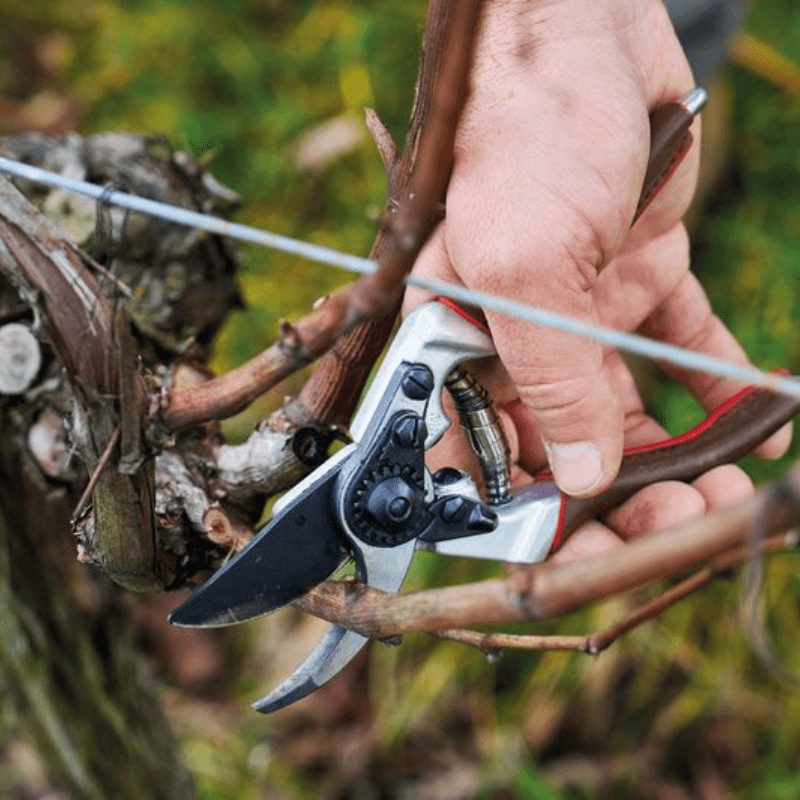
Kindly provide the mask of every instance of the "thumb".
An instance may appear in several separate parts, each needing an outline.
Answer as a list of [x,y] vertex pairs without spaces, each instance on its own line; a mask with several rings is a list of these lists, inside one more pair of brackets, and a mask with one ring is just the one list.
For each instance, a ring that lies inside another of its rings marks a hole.
[[[521,403],[501,402],[514,425],[519,443],[519,465],[532,475],[540,470],[543,445],[556,482],[562,491],[573,496],[589,496],[601,492],[612,483],[618,471],[623,449],[623,418],[614,382],[604,360],[602,348],[590,340],[525,323],[506,316],[486,313],[498,354],[520,397]],[[540,264],[557,263],[556,259],[542,259],[537,270],[529,266],[538,262],[533,258],[518,259],[513,255],[504,263],[496,259],[476,259],[478,266],[470,271],[472,287],[494,294],[514,297],[582,319],[594,321],[591,289],[580,280],[556,280]],[[440,225],[421,252],[414,267],[415,274],[436,277],[452,283],[463,283],[449,256],[444,226]],[[407,291],[404,311],[430,298],[421,293]],[[474,255],[480,248],[471,246],[467,250]]]
[[619,469],[623,446],[623,416],[613,379],[605,364],[601,347],[588,340],[499,317],[490,317],[489,322],[498,352],[523,402],[514,405],[511,414],[519,439],[521,465],[530,469],[525,462],[525,452],[541,452],[533,437],[540,436],[554,478],[560,489],[573,496],[590,496],[603,491],[612,483]]

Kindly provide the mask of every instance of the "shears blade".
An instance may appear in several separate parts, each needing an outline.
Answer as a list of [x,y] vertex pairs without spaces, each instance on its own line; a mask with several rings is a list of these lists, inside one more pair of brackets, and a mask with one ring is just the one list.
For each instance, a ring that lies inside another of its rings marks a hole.
[[294,489],[291,497],[246,547],[194,592],[188,600],[173,612],[169,619],[170,623],[184,627],[214,627],[232,624],[266,614],[295,600],[336,571],[350,557],[331,513],[334,487],[338,473],[339,458],[329,460],[330,467],[320,474],[314,473]]
[[271,713],[287,706],[311,694],[329,681],[345,668],[364,647],[370,639],[355,632],[336,626],[331,627],[308,658],[282,683],[267,695],[253,705],[253,709],[266,714]]
[[[297,701],[315,691],[341,672],[369,642],[368,638],[354,631],[335,626],[331,627],[311,654],[287,679],[268,695],[253,705],[254,709],[263,713],[270,713]],[[387,592],[395,592],[400,589],[407,573],[415,550],[416,541],[412,540],[389,551],[363,544],[353,551],[357,575],[364,584]]]

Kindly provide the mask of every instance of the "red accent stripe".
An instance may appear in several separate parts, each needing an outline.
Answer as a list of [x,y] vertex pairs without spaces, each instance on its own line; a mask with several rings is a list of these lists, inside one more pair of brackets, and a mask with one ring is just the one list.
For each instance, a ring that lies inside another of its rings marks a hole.
[[551,554],[559,548],[563,534],[564,520],[566,507],[567,495],[562,492],[561,497],[557,527],[555,536],[551,545],[550,552]]
[[437,301],[448,307],[460,316],[487,334],[491,335],[490,330],[484,325],[473,317],[461,307],[451,300],[449,298],[439,297]]
[[760,390],[747,387],[724,402],[695,427],[684,433],[671,438],[656,442],[644,444],[625,449],[625,455],[646,451],[654,450],[695,440],[705,432],[717,420],[752,392],[760,392]]
[[[624,450],[625,455],[639,452],[659,449],[694,440],[702,435],[720,418],[751,394],[759,394],[766,390],[755,387],[747,387],[731,397],[709,414],[707,418],[685,433],[662,441],[632,447]],[[789,375],[788,370],[776,370],[774,374]]]
[[[706,432],[708,428],[751,393],[760,393],[767,390],[756,387],[747,387],[725,401],[709,414],[707,418],[685,433],[660,441],[629,447],[623,451],[625,455],[664,448],[694,440]],[[551,471],[545,471],[537,474],[533,480],[538,481],[543,480],[552,481],[553,477]],[[777,375],[789,375],[790,371],[781,369],[773,372]]]

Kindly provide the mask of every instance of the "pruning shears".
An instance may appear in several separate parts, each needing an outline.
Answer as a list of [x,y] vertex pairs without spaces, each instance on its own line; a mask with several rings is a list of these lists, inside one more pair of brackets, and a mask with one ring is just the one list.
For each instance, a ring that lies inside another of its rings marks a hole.
[[[388,593],[400,590],[416,550],[520,564],[538,563],[559,547],[584,521],[601,516],[650,483],[668,480],[689,481],[715,466],[737,460],[791,419],[800,407],[800,400],[750,388],[733,397],[690,432],[673,439],[627,451],[615,484],[599,497],[582,499],[565,496],[547,474],[518,490],[510,487],[507,445],[489,397],[462,364],[496,354],[489,330],[473,316],[446,300],[421,305],[404,320],[351,426],[352,442],[338,451],[277,502],[271,519],[246,547],[199,588],[169,619],[175,625],[210,627],[238,623],[271,612],[295,600],[352,559],[359,581]],[[306,661],[277,688],[253,706],[259,711],[269,713],[307,696],[339,673],[367,643],[367,637],[333,625]],[[425,464],[425,451],[436,443],[451,424],[441,397],[448,390],[481,466],[483,494],[470,474],[448,467],[431,474]]]

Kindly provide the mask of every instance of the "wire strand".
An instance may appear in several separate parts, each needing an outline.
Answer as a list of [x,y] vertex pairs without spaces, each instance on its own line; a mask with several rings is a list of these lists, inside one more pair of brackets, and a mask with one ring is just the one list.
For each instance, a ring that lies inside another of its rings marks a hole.
[[[462,303],[475,305],[531,323],[590,339],[602,344],[686,369],[732,379],[792,397],[800,397],[800,381],[794,378],[768,373],[752,366],[741,365],[630,333],[599,326],[550,311],[430,278],[425,278],[411,274],[406,277],[406,284]],[[31,165],[0,157],[0,171],[35,183],[39,183],[89,197],[101,203],[113,205],[197,229],[274,249],[364,275],[373,274],[377,268],[377,262],[328,248],[201,213],[63,176]]]

